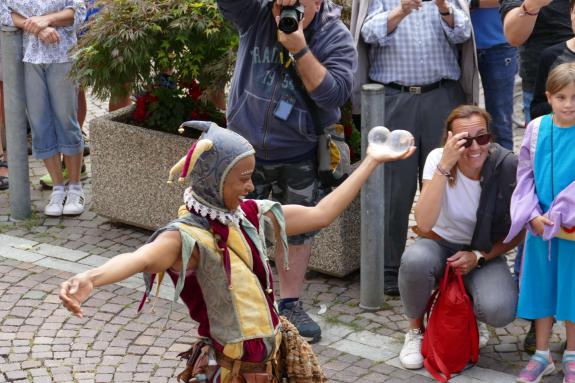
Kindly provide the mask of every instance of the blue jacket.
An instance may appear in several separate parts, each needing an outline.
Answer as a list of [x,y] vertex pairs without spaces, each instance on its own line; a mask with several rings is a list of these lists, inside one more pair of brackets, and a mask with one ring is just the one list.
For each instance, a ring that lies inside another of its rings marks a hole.
[[[301,158],[313,152],[317,144],[317,135],[303,98],[296,89],[287,71],[283,70],[280,61],[281,44],[277,43],[277,27],[271,10],[273,3],[267,0],[217,0],[221,13],[236,26],[240,34],[238,55],[227,107],[227,118],[228,128],[244,136],[256,149],[256,157],[263,160],[281,162]],[[306,30],[306,38],[311,51],[327,70],[324,81],[309,95],[316,103],[323,128],[339,121],[340,117],[340,107],[351,95],[353,76],[357,63],[357,57],[351,34],[339,18],[342,10],[328,0],[323,0],[322,7]],[[287,99],[296,101],[287,121],[276,118],[274,112],[278,102]]]

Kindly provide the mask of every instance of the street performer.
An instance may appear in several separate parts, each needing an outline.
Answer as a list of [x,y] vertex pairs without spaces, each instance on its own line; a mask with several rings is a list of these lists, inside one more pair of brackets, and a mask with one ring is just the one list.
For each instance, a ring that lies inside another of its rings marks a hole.
[[[149,295],[155,278],[166,272],[175,284],[176,293],[187,306],[191,317],[199,323],[198,334],[202,339],[185,354],[189,367],[177,377],[185,381],[227,383],[278,382],[283,378],[299,382],[322,382],[326,380],[309,345],[301,338],[293,337],[298,331],[288,322],[279,318],[275,304],[271,272],[266,252],[269,243],[275,243],[275,251],[287,253],[287,236],[317,230],[328,225],[350,204],[372,172],[380,163],[404,159],[412,155],[416,147],[411,147],[404,152],[381,152],[370,146],[365,159],[346,181],[314,207],[284,205],[266,200],[251,200],[243,198],[254,189],[251,179],[255,165],[254,149],[242,136],[209,122],[187,122],[185,126],[198,128],[204,132],[190,150],[170,171],[170,180],[181,171],[180,182],[191,173],[191,186],[184,193],[185,206],[180,209],[179,218],[154,233],[148,242],[133,253],[118,255],[100,267],[78,274],[61,284],[60,297],[65,307],[79,318],[84,317],[81,305],[96,287],[121,281],[143,271]],[[300,358],[286,357],[283,351],[299,353]]]

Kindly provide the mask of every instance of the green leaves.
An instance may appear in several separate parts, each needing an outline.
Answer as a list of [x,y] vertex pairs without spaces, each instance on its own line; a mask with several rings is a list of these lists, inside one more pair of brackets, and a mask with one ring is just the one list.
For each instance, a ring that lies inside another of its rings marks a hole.
[[88,26],[89,30],[80,40],[75,52],[77,59],[72,73],[82,86],[91,88],[97,97],[104,99],[114,96],[123,96],[129,93],[135,94],[146,91],[158,75],[169,71],[177,84],[196,79],[208,90],[222,89],[229,80],[233,69],[238,42],[237,32],[219,13],[215,0],[194,1],[190,0],[115,0],[106,1],[101,11],[93,17]]

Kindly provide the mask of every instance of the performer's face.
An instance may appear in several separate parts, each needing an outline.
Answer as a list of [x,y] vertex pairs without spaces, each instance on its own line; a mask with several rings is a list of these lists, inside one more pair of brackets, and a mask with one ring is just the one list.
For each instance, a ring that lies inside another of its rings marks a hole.
[[252,181],[252,176],[255,166],[255,157],[252,155],[237,162],[235,166],[230,170],[224,182],[223,194],[225,207],[230,210],[236,210],[241,201],[248,194],[255,190]]

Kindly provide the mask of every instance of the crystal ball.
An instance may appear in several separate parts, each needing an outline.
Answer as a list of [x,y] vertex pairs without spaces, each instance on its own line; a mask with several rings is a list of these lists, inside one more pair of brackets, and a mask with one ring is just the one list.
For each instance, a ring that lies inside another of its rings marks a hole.
[[403,152],[413,145],[414,139],[411,133],[405,130],[395,130],[390,133],[389,138],[387,142],[387,146],[393,151],[398,152]]
[[368,136],[368,143],[374,145],[384,145],[387,141],[390,135],[390,132],[386,127],[382,126],[375,126],[369,131]]

